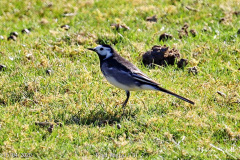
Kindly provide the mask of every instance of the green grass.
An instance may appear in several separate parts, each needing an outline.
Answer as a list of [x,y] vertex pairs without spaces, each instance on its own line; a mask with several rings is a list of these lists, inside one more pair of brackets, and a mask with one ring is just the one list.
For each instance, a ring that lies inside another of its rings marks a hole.
[[[30,153],[32,158],[57,159],[85,159],[121,158],[176,159],[240,159],[240,106],[237,102],[240,98],[240,37],[237,33],[240,25],[240,16],[232,13],[240,10],[240,4],[238,0],[208,0],[196,1],[188,0],[156,1],[134,0],[130,1],[122,0],[76,1],[72,0],[56,1],[51,1],[31,0],[20,1],[16,0],[1,0],[0,5],[0,18],[1,24],[0,35],[4,36],[4,40],[0,40],[0,64],[7,65],[6,69],[0,72],[0,159],[4,159],[6,155],[11,157],[16,152],[19,158],[21,153]],[[97,42],[103,42],[113,44],[115,49],[123,56],[135,64],[147,75],[161,84],[161,86],[195,101],[196,105],[191,105],[166,94],[152,91],[132,92],[129,103],[126,107],[127,116],[121,116],[122,112],[121,105],[125,98],[125,92],[110,85],[105,79],[100,71],[98,56],[85,48],[97,46]],[[173,66],[149,68],[142,65],[140,56],[154,45],[165,45],[178,49],[183,57],[189,60],[188,66],[183,70]],[[189,36],[182,39],[178,39],[178,32],[185,23],[189,23],[190,29],[194,29],[198,32],[196,37]],[[54,125],[53,132],[49,133],[47,127],[38,127],[34,122],[61,122],[63,126]],[[131,28],[127,31],[115,31],[109,26],[113,23],[125,24]],[[165,42],[158,42],[159,35],[165,32],[172,34],[174,38]],[[14,31],[18,32],[19,36],[16,41],[7,41],[7,36]],[[145,22],[147,16],[157,15],[158,23]],[[187,68],[197,66],[199,71],[197,75],[189,74]],[[30,34],[20,34],[23,28],[33,28]],[[67,32],[59,27],[66,24],[72,27]],[[63,16],[64,13],[75,13],[74,17]],[[187,10],[185,5],[198,10],[197,12]],[[46,74],[47,68],[53,71],[51,75]],[[220,96],[217,91],[225,93],[226,97]],[[225,21],[219,24],[219,19],[226,17]],[[207,28],[208,32],[203,32],[202,28]],[[122,125],[120,129],[116,128],[118,124]],[[106,119],[108,123],[104,124]]]

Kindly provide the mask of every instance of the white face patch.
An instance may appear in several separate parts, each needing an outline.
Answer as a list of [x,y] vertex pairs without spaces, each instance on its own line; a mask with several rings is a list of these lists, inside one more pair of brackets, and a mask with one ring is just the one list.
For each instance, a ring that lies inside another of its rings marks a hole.
[[106,59],[110,57],[111,55],[112,57],[111,48],[105,47],[101,45],[98,45],[98,46],[94,48],[99,55],[104,56],[106,57],[103,59]]

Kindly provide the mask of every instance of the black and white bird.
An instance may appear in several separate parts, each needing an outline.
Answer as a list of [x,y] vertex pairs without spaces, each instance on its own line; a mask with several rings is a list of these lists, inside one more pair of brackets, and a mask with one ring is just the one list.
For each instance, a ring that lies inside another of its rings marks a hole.
[[134,65],[127,60],[122,57],[109,45],[98,45],[97,47],[93,48],[88,48],[88,49],[97,53],[99,57],[100,61],[100,67],[103,74],[108,81],[113,85],[117,87],[126,91],[127,98],[126,99],[123,104],[123,107],[126,106],[130,96],[130,91],[147,90],[152,90],[161,91],[167,93],[187,102],[191,104],[194,104],[194,102],[188,99],[174,93],[165,89],[160,87],[159,84],[148,77],[143,73]]

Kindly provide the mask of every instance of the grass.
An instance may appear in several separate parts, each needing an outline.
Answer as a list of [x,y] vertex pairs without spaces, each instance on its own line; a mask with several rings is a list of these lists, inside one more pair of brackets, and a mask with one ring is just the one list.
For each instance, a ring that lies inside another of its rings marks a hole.
[[[83,159],[126,158],[135,159],[139,158],[150,159],[240,159],[240,114],[239,110],[240,88],[240,39],[237,33],[240,22],[240,16],[233,13],[240,10],[239,0],[221,0],[217,1],[209,0],[196,1],[186,0],[158,1],[150,0],[146,1],[138,0],[127,1],[123,0],[76,1],[72,0],[64,1],[52,1],[28,0],[22,1],[12,0],[8,1],[4,0],[0,2],[0,16],[1,26],[0,33],[4,38],[0,43],[0,63],[8,67],[0,72],[0,159],[7,157],[25,157],[49,159]],[[95,47],[98,41],[113,44],[115,49],[123,56],[135,64],[150,77],[159,82],[161,86],[195,101],[196,105],[190,105],[169,95],[153,91],[133,92],[126,108],[127,116],[121,117],[121,104],[125,98],[125,92],[110,85],[103,76],[99,68],[99,61],[97,55],[87,50],[86,47]],[[183,57],[189,60],[188,66],[184,69],[178,69],[177,65],[164,67],[147,68],[141,64],[141,55],[155,45],[165,45],[171,48],[177,48]],[[189,36],[179,39],[178,32],[185,23],[189,23],[190,29],[194,29],[198,32],[196,37]],[[127,25],[131,29],[117,31],[109,27],[113,22]],[[165,42],[158,42],[159,35],[165,32],[172,34],[174,38]],[[54,124],[52,132],[48,132],[48,127],[40,127],[34,123],[47,121]],[[19,35],[16,41],[6,39],[12,31],[18,31]],[[158,22],[154,23],[145,21],[146,17],[157,15]],[[189,74],[187,68],[197,66],[198,70],[198,75]],[[23,28],[31,28],[31,34],[20,34]],[[71,27],[67,32],[59,26],[67,24]],[[196,9],[197,11],[187,10],[186,6]],[[223,92],[227,97],[219,95],[217,91]],[[51,75],[47,74],[45,70],[52,70]],[[74,13],[73,16],[65,16],[66,13]],[[226,17],[220,24],[219,19]],[[55,125],[62,122],[63,126]],[[203,32],[204,27],[207,31]]]

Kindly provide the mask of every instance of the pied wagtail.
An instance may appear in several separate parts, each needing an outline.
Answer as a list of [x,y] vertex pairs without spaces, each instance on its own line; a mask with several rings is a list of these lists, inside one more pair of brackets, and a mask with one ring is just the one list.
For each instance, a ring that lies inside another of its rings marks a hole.
[[165,89],[160,87],[159,84],[148,77],[143,73],[135,66],[127,60],[122,57],[109,45],[98,45],[97,47],[93,48],[88,48],[88,49],[97,53],[99,57],[100,61],[100,67],[103,74],[108,81],[113,85],[117,87],[126,91],[127,98],[126,99],[123,104],[123,108],[127,103],[130,96],[130,91],[147,90],[155,90],[164,92],[174,96],[191,104],[194,104],[194,102],[188,99],[174,93]]

